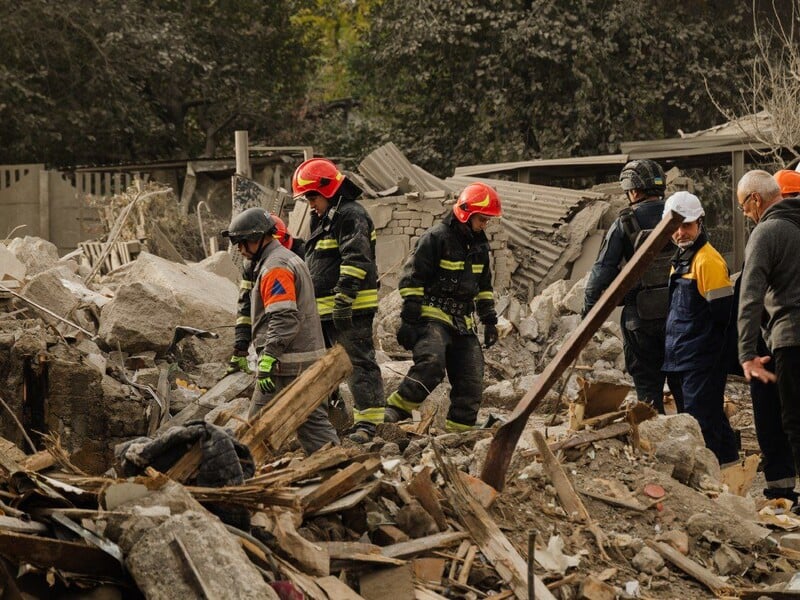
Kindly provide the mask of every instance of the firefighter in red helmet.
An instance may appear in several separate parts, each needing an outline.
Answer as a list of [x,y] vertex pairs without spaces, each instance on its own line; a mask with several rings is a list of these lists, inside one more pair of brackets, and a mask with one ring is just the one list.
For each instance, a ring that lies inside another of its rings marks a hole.
[[484,329],[484,344],[487,349],[498,341],[497,318],[494,304],[489,244],[484,230],[490,218],[502,216],[501,204],[496,190],[485,183],[477,182],[467,186],[460,194],[450,214],[423,234],[405,265],[399,285],[403,305],[397,339],[404,348],[412,351],[414,363],[399,387],[387,400],[385,421],[394,422],[408,418],[412,413],[447,374],[452,387],[446,424],[448,431],[464,431],[475,427],[482,393],[484,361],[475,326],[474,313],[478,315]]
[[347,383],[354,398],[354,429],[347,437],[353,442],[364,443],[373,439],[378,424],[383,423],[385,403],[381,373],[376,361],[372,327],[378,303],[377,265],[375,255],[376,233],[369,213],[356,201],[362,190],[330,161],[322,158],[313,158],[302,163],[294,173],[292,183],[294,197],[306,200],[312,209],[311,234],[305,246],[306,259],[314,284],[318,311],[321,319],[326,343],[329,347],[338,342],[345,348],[354,368]]

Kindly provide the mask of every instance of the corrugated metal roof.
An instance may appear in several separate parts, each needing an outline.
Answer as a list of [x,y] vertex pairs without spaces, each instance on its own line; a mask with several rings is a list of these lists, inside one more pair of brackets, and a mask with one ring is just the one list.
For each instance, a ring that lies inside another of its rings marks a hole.
[[394,144],[390,142],[371,152],[359,165],[359,172],[371,182],[376,189],[389,189],[406,181],[411,189],[407,190],[401,186],[401,191],[433,191],[446,190],[450,189],[442,180],[412,164]]
[[582,157],[571,157],[551,159],[537,159],[526,161],[473,165],[456,167],[455,176],[474,176],[492,173],[498,173],[522,169],[546,169],[554,167],[571,167],[592,166],[623,165],[629,160],[627,154],[618,154],[614,155],[606,155]]

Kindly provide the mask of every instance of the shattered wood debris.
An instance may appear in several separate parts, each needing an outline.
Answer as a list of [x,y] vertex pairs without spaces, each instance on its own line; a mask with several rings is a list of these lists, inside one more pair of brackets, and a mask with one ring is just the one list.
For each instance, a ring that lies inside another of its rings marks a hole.
[[[742,463],[721,471],[695,420],[684,413],[664,418],[633,399],[618,323],[602,322],[560,377],[552,378],[529,419],[519,419],[519,447],[509,458],[501,493],[479,479],[497,426],[516,414],[513,407],[543,377],[580,323],[585,280],[563,281],[568,250],[553,260],[557,273],[536,272],[535,286],[497,300],[501,340],[486,352],[486,385],[480,419],[489,428],[444,435],[449,385],[436,387],[410,423],[379,425],[377,439],[363,446],[327,447],[305,458],[293,437],[298,424],[337,387],[350,405],[353,397],[343,381],[350,367],[339,348],[329,353],[256,417],[247,420],[253,373],[225,373],[232,346],[239,272],[230,255],[222,251],[199,264],[184,263],[188,241],[155,217],[169,202],[162,203],[118,199],[102,214],[108,235],[83,250],[59,259],[55,246],[37,238],[17,238],[0,249],[0,284],[12,292],[0,293],[0,371],[4,416],[0,421],[0,582],[3,597],[75,597],[89,594],[157,598],[365,598],[468,599],[543,598],[604,600],[614,598],[793,597],[800,560],[800,521],[783,501],[761,499],[763,482],[746,385],[733,380],[726,390],[726,408],[742,437]],[[365,200],[376,224],[386,288],[419,234],[446,213],[453,191],[409,163],[386,181],[403,195]],[[403,301],[396,290],[382,298],[376,318],[378,358],[387,392],[396,389],[411,361],[394,340]],[[495,230],[489,238],[498,257],[519,237]],[[507,283],[526,271],[500,259],[494,266]],[[586,208],[596,225],[600,211],[591,201]],[[517,215],[529,204],[520,190]]]

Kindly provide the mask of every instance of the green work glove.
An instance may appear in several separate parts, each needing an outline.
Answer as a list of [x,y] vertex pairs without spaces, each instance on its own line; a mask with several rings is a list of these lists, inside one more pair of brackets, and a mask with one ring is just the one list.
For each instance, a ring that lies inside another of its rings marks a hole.
[[276,358],[266,354],[261,356],[260,357],[258,362],[257,381],[258,389],[265,394],[269,394],[274,392],[276,388],[274,381],[272,379],[273,370],[278,361]]
[[251,371],[248,364],[247,357],[247,352],[236,350],[231,357],[226,372],[226,376],[240,371],[244,373],[250,373]]

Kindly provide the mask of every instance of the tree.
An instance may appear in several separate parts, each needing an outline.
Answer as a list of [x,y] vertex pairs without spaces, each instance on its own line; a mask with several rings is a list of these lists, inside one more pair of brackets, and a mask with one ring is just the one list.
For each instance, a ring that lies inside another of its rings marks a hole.
[[249,128],[256,135],[274,135],[290,126],[291,118],[303,99],[311,51],[302,43],[301,30],[290,20],[296,5],[290,0],[277,0],[268,4],[254,0],[227,1],[171,0],[156,3],[140,0],[83,2],[75,0],[52,3],[46,0],[0,1],[0,53],[5,57],[0,71],[0,117],[7,126],[0,131],[0,160],[5,162],[42,161],[57,163],[103,162],[214,155],[221,140],[230,139],[233,128]]
[[376,8],[353,68],[357,74],[356,85],[368,117],[379,122],[383,137],[394,139],[415,161],[443,176],[450,173],[454,165],[618,151],[620,140],[674,136],[678,128],[708,127],[717,114],[704,91],[704,78],[721,97],[728,98],[739,81],[749,45],[748,7],[720,0],[638,2],[634,0],[468,0],[456,6],[445,0],[420,0],[414,3],[386,0]]
[[[800,159],[800,66],[800,0],[777,4],[773,1],[770,9],[759,11],[757,3],[753,2],[753,31],[754,53],[745,84],[739,91],[739,96],[726,102],[709,86],[707,90],[709,96],[726,120],[738,123],[744,134],[754,136],[757,141],[771,149],[763,153],[783,167],[795,165]],[[785,160],[786,152],[792,156],[789,162]]]

